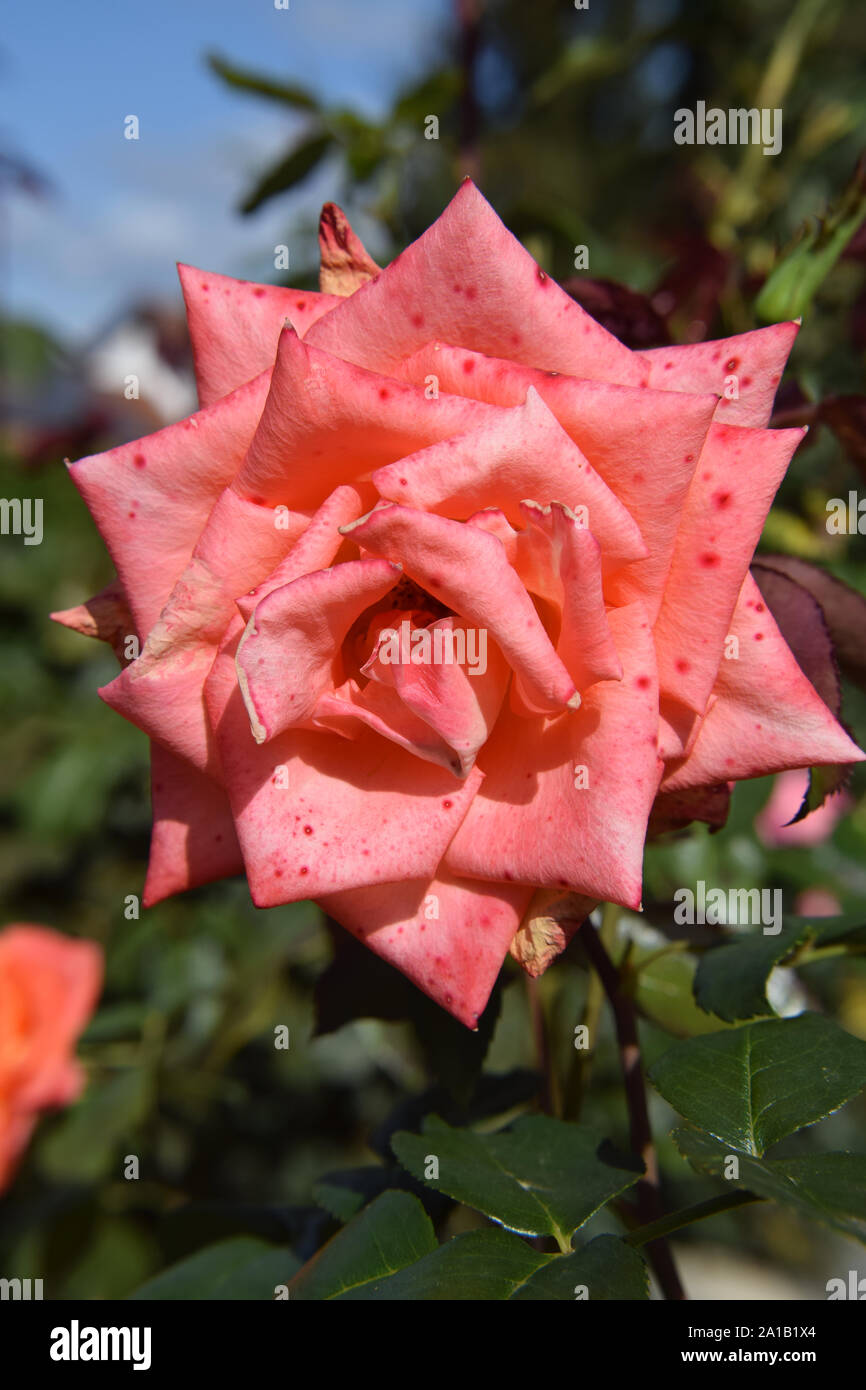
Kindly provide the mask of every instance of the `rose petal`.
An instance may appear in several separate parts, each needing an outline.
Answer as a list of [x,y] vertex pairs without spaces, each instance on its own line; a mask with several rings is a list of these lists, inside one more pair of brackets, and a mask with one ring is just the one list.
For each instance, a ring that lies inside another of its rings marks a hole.
[[723,656],[725,640],[745,576],[759,540],[770,506],[795,449],[806,431],[796,429],[767,431],[715,424],[710,431],[684,506],[655,633],[662,696],[702,715]]
[[521,505],[532,531],[544,538],[549,552],[549,565],[557,576],[560,591],[556,600],[561,612],[561,625],[556,650],[578,690],[584,691],[598,680],[621,680],[622,667],[611,633],[606,613],[602,583],[601,549],[595,538],[559,503],[543,508],[528,502]]
[[526,721],[504,712],[479,761],[486,779],[446,855],[447,867],[457,875],[572,889],[582,895],[635,908],[640,905],[643,847],[647,821],[658,787],[660,763],[656,752],[657,688],[651,630],[644,610],[637,604],[610,612],[611,629],[625,669],[622,682],[599,682],[589,689],[580,710],[553,721]]
[[862,762],[866,757],[849,738],[803,674],[765,604],[750,573],[745,579],[730,627],[739,644],[739,659],[721,661],[715,688],[717,700],[702,723],[689,757],[671,764],[662,786],[664,792],[746,778],[803,766]]
[[521,521],[520,502],[529,498],[544,504],[560,501],[576,513],[583,507],[586,524],[601,545],[606,569],[610,570],[647,553],[637,524],[569,438],[532,387],[523,405],[501,413],[477,428],[378,470],[372,477],[382,497],[455,517],[467,517],[482,507],[498,507],[509,521]]
[[525,363],[597,379],[639,383],[647,376],[647,366],[581,309],[538,265],[506,228],[475,186],[467,179],[438,220],[379,275],[319,320],[310,330],[310,342],[353,363],[390,374],[403,359],[433,337]]
[[144,638],[153,626],[187,562],[218,498],[236,473],[253,437],[266,397],[269,379],[265,374],[209,408],[148,437],[81,460],[71,466],[70,475],[94,517],[114,562],[140,637]]
[[[654,387],[692,393],[713,391],[722,397],[716,410],[719,422],[762,428],[768,424],[777,388],[799,327],[799,322],[787,322],[751,331],[729,338],[673,347],[666,347],[644,350],[636,354],[650,367],[649,384]],[[738,396],[734,399],[725,398],[726,382],[733,377],[736,381]]]
[[374,262],[353,230],[341,208],[330,201],[323,206],[319,224],[320,270],[319,276],[320,288],[324,294],[346,298],[379,273],[381,268]]
[[475,768],[462,783],[449,772],[422,761],[370,730],[351,743],[329,733],[292,730],[261,746],[255,743],[237,683],[234,661],[242,624],[240,617],[231,627],[207,680],[206,697],[253,899],[258,906],[270,906],[377,883],[432,878],[483,777]]
[[243,873],[243,863],[227,796],[217,782],[155,743],[151,745],[151,774],[153,825],[147,874],[143,895],[143,906],[150,907],[168,897],[216,880]]
[[510,565],[501,542],[494,535],[449,519],[398,505],[384,505],[343,530],[376,554],[401,562],[408,576],[472,625],[488,631],[515,672],[524,700],[537,711],[560,710],[575,698],[575,687],[553,646],[520,579]]
[[326,896],[321,902],[323,909],[362,940],[364,944],[403,973],[435,1001],[469,1027],[475,1028],[488,1000],[513,936],[532,891],[516,884],[484,884],[458,879],[441,870],[433,879],[379,885]]
[[280,333],[287,318],[301,337],[315,321],[340,301],[337,296],[249,282],[179,264],[178,271],[184,297],[192,345],[200,404],[204,407],[214,403],[273,365]]
[[397,583],[401,574],[400,565],[370,557],[301,576],[268,594],[257,606],[240,641],[237,657],[237,673],[256,742],[265,742],[295,724],[311,717],[321,694],[334,692],[334,671],[338,665],[341,645],[355,621]]

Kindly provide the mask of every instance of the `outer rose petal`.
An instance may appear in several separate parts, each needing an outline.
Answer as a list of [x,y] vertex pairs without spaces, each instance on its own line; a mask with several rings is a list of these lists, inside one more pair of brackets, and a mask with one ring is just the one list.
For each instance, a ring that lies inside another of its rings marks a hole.
[[[580,710],[547,723],[503,715],[479,761],[486,779],[445,857],[449,869],[458,875],[573,889],[582,895],[635,908],[640,905],[643,846],[647,822],[658,786],[660,766],[656,750],[657,688],[651,630],[644,610],[639,604],[610,612],[611,629],[625,669],[622,682],[599,682],[589,689]],[[588,785],[580,785],[575,773],[581,766],[588,772]]]
[[253,733],[260,743],[311,717],[321,694],[333,691],[335,665],[338,661],[342,642],[359,616],[395,586],[401,574],[400,565],[369,557],[305,575],[270,593],[257,607],[240,641],[237,656],[237,672]]
[[125,661],[124,647],[126,637],[134,632],[134,624],[120,580],[115,580],[92,598],[71,609],[52,612],[50,616],[52,620],[82,634],[107,642],[113,649],[121,662]]
[[202,688],[223,634],[236,612],[235,596],[264,580],[307,526],[308,518],[302,515],[291,518],[295,530],[278,529],[273,509],[243,499],[227,488],[214,508],[190,562],[179,579],[139,658],[98,693],[111,707],[169,749],[204,772],[213,771],[211,739],[205,716]]
[[190,764],[153,742],[151,746],[151,777],[153,812],[153,825],[147,874],[143,896],[144,907],[150,907],[170,896],[222,878],[243,873],[243,863],[227,796],[221,787]]
[[563,894],[561,890],[540,889],[535,893],[523,920],[510,945],[510,953],[531,978],[538,978],[564,950],[585,919],[598,905],[596,900],[573,893]]
[[94,517],[114,563],[141,638],[145,637],[156,621],[189,557],[217,499],[236,473],[253,437],[267,395],[268,377],[263,375],[211,407],[148,437],[84,459],[71,466],[70,475]]
[[575,687],[553,646],[522,583],[509,564],[502,544],[496,537],[475,527],[397,505],[384,505],[343,530],[370,551],[402,563],[410,578],[470,623],[489,632],[516,673],[524,700],[537,712],[556,712],[575,700]]
[[320,288],[324,295],[347,297],[365,283],[380,273],[380,267],[374,262],[353,230],[341,208],[333,203],[326,203],[322,209],[319,225],[320,269]]
[[765,604],[750,573],[744,582],[731,625],[731,633],[739,639],[739,659],[721,661],[715,688],[717,699],[702,723],[689,756],[672,764],[661,787],[664,792],[716,784],[809,765],[860,762],[866,758],[846,734],[802,672]]
[[702,715],[716,676],[736,604],[773,498],[805,430],[758,431],[735,426],[714,425],[709,433],[683,511],[670,570],[655,630],[661,695]]
[[337,296],[268,285],[260,285],[178,264],[178,271],[184,296],[193,352],[200,404],[206,408],[273,365],[280,333],[287,318],[301,337],[316,319],[340,302]]
[[[787,322],[755,330],[729,338],[681,346],[651,349],[636,353],[650,368],[649,385],[660,388],[692,393],[712,390],[721,395],[716,416],[721,422],[757,427],[766,426],[770,418],[774,397],[799,327],[799,322]],[[725,379],[733,375],[737,377],[738,399],[727,399],[724,395]]]
[[646,376],[648,367],[579,307],[538,265],[506,228],[476,187],[467,179],[438,220],[378,276],[329,313],[310,329],[310,343],[360,365],[388,374],[432,337],[537,366],[597,379],[639,384]]
[[432,878],[482,779],[474,768],[464,782],[365,730],[354,743],[326,733],[291,730],[265,745],[255,745],[236,679],[234,661],[242,624],[239,618],[232,625],[206,684],[209,719],[216,732],[225,783],[230,797],[253,900],[264,907],[377,883]]
[[434,879],[385,884],[324,896],[321,906],[379,956],[390,962],[437,1003],[474,1029],[487,1002],[510,943],[531,896],[531,889],[512,884],[475,883],[440,872]]

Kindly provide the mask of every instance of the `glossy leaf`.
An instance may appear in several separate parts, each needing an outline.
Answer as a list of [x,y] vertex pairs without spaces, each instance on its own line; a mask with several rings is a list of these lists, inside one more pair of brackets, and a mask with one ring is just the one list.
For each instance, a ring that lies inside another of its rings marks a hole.
[[[802,1216],[829,1226],[866,1244],[866,1155],[834,1152],[779,1160],[769,1160],[738,1154],[739,1177],[726,1179],[734,1186],[751,1191],[767,1199],[793,1208]],[[690,1127],[674,1130],[673,1138],[680,1152],[697,1171],[724,1178],[729,1151],[726,1145]]]
[[299,1266],[298,1258],[289,1250],[272,1246],[261,1240],[244,1236],[223,1241],[202,1250],[161,1272],[143,1285],[130,1296],[134,1301],[242,1300],[273,1299],[277,1286],[286,1284]]
[[361,1290],[369,1290],[369,1296],[375,1296],[374,1286],[437,1248],[433,1227],[420,1202],[409,1194],[396,1191],[387,1191],[365,1208],[335,1236],[297,1273],[290,1286],[290,1298],[310,1301],[327,1300],[349,1295],[361,1297]]
[[738,1150],[758,1155],[787,1135],[828,1115],[854,1096],[866,1083],[866,1045],[821,1015],[806,1013],[796,1018],[766,1020],[680,1042],[656,1060],[649,1070],[650,1080],[663,1097],[686,1119]]
[[[508,1130],[483,1135],[467,1129],[453,1129],[435,1116],[426,1121],[422,1135],[395,1134],[391,1145],[397,1157],[416,1178],[479,1211],[509,1229],[528,1235],[552,1235],[564,1249],[577,1229],[604,1204],[633,1185],[641,1173],[620,1166],[606,1157],[604,1144],[597,1132],[539,1115],[521,1118]],[[427,1178],[432,1157],[438,1161],[438,1176]]]
[[639,1301],[648,1299],[648,1273],[646,1264],[638,1251],[613,1235],[601,1235],[573,1254],[554,1258],[540,1268],[511,1296],[517,1300],[576,1300],[601,1301]]

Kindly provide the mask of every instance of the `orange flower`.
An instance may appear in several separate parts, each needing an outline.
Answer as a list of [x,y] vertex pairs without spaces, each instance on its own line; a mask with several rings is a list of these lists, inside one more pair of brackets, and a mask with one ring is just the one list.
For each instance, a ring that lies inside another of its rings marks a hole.
[[74,1045],[95,1006],[102,983],[102,950],[93,942],[70,939],[46,927],[16,923],[0,931],[0,1191],[8,1185],[43,1108],[68,1104],[79,1095],[84,1083],[84,1074],[73,1054]]

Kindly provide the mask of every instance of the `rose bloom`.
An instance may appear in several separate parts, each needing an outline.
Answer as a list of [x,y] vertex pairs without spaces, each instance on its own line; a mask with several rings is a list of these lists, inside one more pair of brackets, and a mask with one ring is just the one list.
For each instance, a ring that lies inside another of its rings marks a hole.
[[[322,212],[322,294],[252,284],[181,266],[202,409],[187,420],[72,466],[70,475],[91,509],[117,569],[117,583],[59,621],[116,643],[135,633],[141,652],[100,695],[152,738],[154,829],[145,902],[243,871],[259,907],[310,898],[472,1028],[509,948],[536,973],[564,943],[554,902],[566,894],[571,918],[603,900],[638,908],[646,832],[702,818],[719,824],[735,779],[863,757],[798,667],[748,571],[768,508],[803,431],[765,428],[797,325],[789,322],[721,341],[633,353],[601,327],[538,267],[468,180],[435,224],[380,273],[334,204]],[[441,629],[464,661],[394,659],[394,634]]]
[[0,1191],[9,1184],[43,1108],[66,1105],[80,1094],[85,1074],[73,1056],[75,1043],[94,1009],[102,982],[102,952],[94,942],[72,939],[46,927],[28,924],[13,924],[0,931]]

